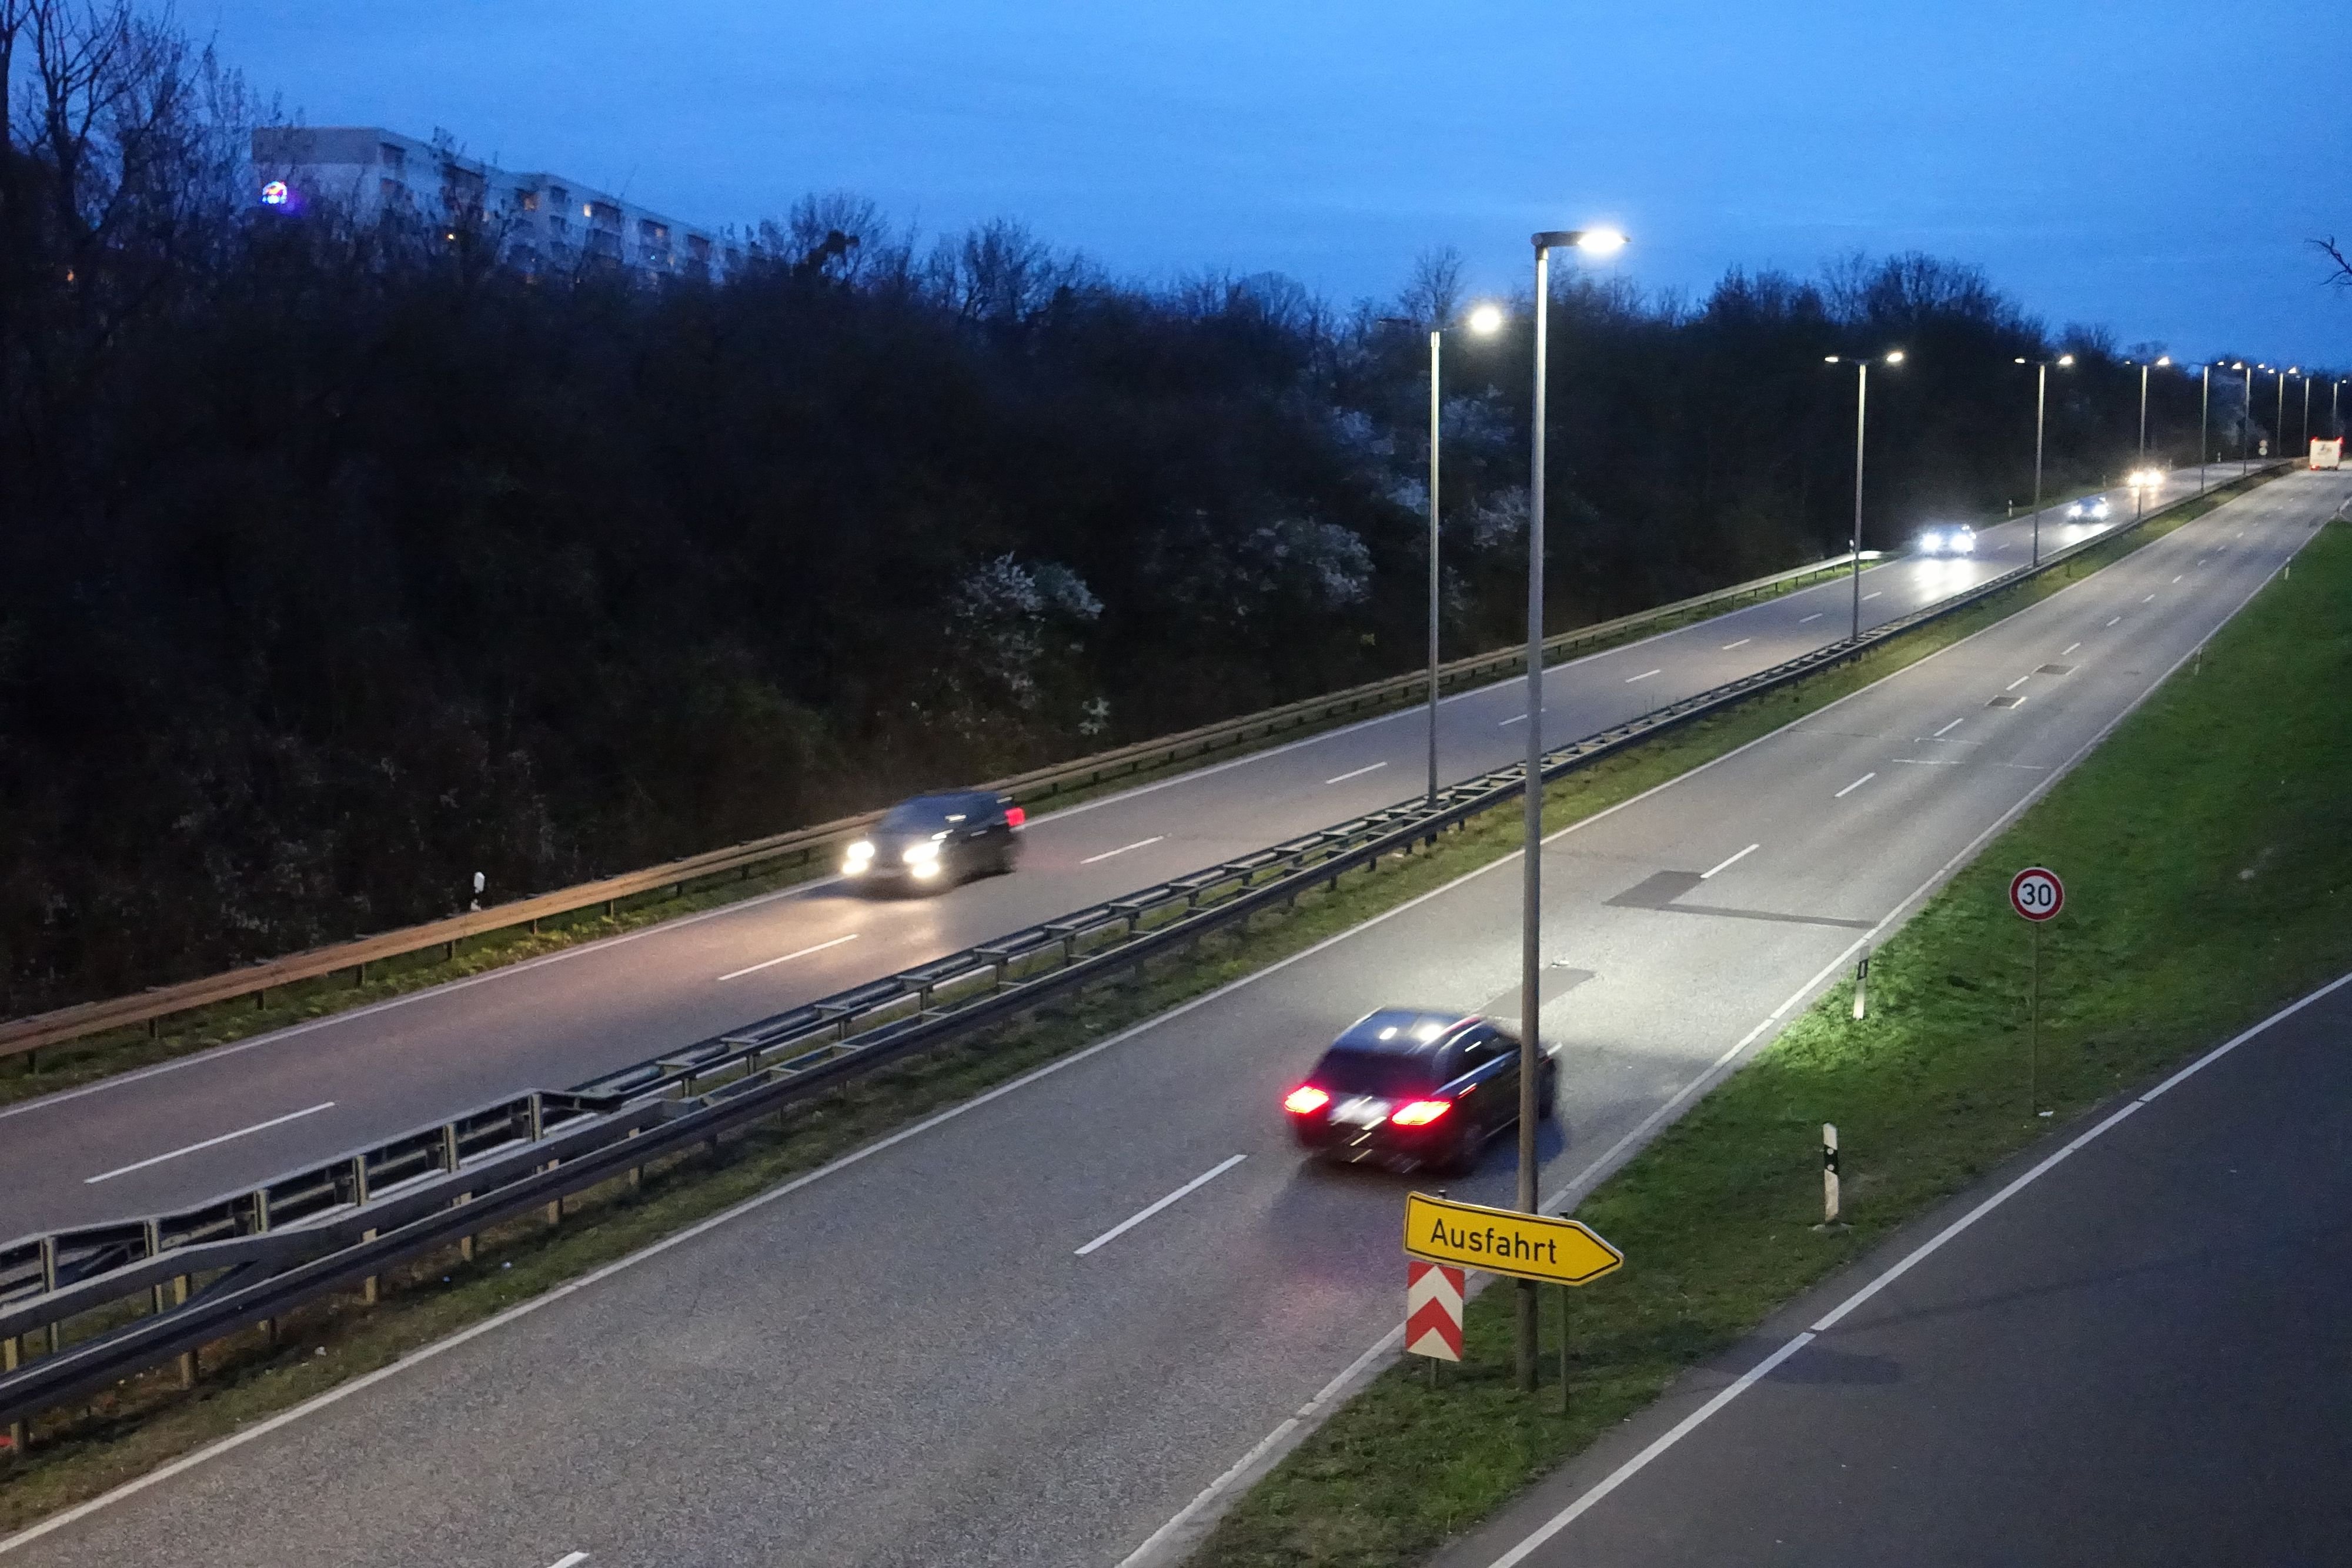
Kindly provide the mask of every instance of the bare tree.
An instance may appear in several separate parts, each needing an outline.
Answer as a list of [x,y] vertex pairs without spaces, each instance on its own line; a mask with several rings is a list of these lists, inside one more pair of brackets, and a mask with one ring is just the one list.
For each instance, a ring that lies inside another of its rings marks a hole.
[[1412,277],[1400,298],[1406,315],[1438,330],[1452,325],[1465,294],[1463,257],[1455,247],[1449,246],[1423,252],[1414,261]]
[[2333,235],[2324,239],[2311,239],[2308,244],[2324,254],[2333,265],[2334,270],[2325,281],[2336,286],[2352,287],[2352,259],[2348,259]]

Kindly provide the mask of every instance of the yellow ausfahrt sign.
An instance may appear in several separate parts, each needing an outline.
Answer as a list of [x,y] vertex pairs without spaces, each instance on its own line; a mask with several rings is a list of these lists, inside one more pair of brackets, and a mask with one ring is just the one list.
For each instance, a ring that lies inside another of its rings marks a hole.
[[1579,1221],[1455,1202],[1414,1193],[1409,1195],[1405,1215],[1404,1251],[1412,1257],[1505,1275],[1571,1286],[1585,1285],[1622,1267],[1623,1254]]

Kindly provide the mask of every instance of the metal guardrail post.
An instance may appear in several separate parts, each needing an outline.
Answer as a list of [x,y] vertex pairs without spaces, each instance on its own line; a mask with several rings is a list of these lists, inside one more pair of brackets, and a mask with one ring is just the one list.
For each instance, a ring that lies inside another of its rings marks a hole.
[[[8,1422],[5,1434],[11,1455],[20,1457],[26,1452],[29,1445],[28,1423],[18,1417]],[[20,1346],[16,1338],[12,1335],[0,1338],[0,1376],[16,1371],[20,1361]]]
[[[268,1186],[256,1188],[254,1195],[254,1234],[267,1234],[270,1228],[271,1218]],[[267,1345],[274,1349],[278,1344],[278,1320],[273,1316],[262,1319],[259,1325]]]
[[[54,1292],[58,1287],[57,1243],[54,1237],[44,1237],[39,1243],[39,1259],[44,1292]],[[47,1354],[55,1354],[59,1347],[59,1326],[52,1322],[43,1329]]]
[[[175,1362],[179,1385],[183,1390],[193,1389],[200,1369],[197,1352],[192,1349],[180,1354]],[[192,1277],[182,1273],[172,1280],[172,1305],[175,1307],[184,1306],[191,1295]]]

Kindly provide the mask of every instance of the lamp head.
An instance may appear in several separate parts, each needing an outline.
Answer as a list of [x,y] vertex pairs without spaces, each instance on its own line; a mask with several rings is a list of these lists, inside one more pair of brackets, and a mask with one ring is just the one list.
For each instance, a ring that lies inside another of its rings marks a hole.
[[1483,335],[1490,335],[1500,329],[1505,319],[1503,311],[1497,305],[1488,302],[1475,305],[1465,318],[1465,324],[1471,331]]
[[2074,356],[2070,353],[2061,355],[2054,362],[2061,367],[2072,367],[2075,361]]

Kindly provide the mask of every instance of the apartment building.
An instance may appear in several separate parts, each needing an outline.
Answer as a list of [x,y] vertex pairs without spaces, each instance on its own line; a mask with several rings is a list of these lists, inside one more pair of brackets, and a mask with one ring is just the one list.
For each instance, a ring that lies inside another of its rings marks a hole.
[[251,149],[257,199],[264,205],[294,212],[324,199],[369,222],[390,213],[455,234],[460,225],[483,226],[499,235],[505,260],[524,272],[567,272],[583,265],[614,265],[647,277],[719,277],[740,266],[740,248],[706,228],[687,225],[576,180],[547,172],[515,172],[458,153],[450,148],[374,127],[268,127],[253,131]]

